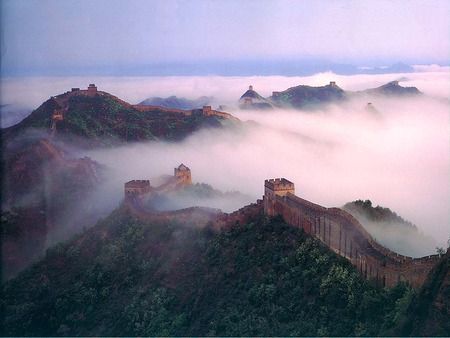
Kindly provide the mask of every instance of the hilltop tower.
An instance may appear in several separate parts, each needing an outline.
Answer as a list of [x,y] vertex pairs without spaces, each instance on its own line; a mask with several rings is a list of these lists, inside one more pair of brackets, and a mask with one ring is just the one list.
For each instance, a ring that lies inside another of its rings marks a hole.
[[87,91],[88,95],[95,95],[97,92],[97,86],[96,88],[95,84],[89,84],[89,87],[88,85]]
[[211,106],[203,106],[202,109],[202,113],[205,115],[211,115],[212,111],[212,110]]
[[265,180],[265,186],[264,184],[265,189],[264,194],[264,206],[265,214],[271,216],[275,216],[274,201],[277,195],[283,197],[290,193],[295,195],[295,188],[294,183],[284,178],[278,178],[274,179]]
[[177,168],[174,168],[174,175],[177,180],[179,180],[180,183],[185,186],[193,184],[192,183],[191,174],[191,170],[186,166],[184,164],[180,164]]
[[330,84],[328,84],[332,87],[336,87],[337,86],[335,81],[330,81]]
[[253,90],[253,86],[251,85],[249,85],[249,90]]

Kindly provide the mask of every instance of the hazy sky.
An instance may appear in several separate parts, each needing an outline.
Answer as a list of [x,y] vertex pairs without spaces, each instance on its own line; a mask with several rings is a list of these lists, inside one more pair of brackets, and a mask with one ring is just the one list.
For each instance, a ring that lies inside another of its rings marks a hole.
[[300,1],[234,0],[221,1],[207,0],[153,0],[95,0],[1,0],[2,47],[2,73],[8,75],[47,74],[73,75],[84,70],[116,68],[143,67],[147,65],[174,62],[184,64],[206,61],[222,67],[224,62],[293,60],[319,58],[364,66],[381,66],[400,61],[412,64],[448,63],[449,51],[449,31],[450,3],[446,0],[421,1],[413,0],[402,1],[372,0],[363,1],[329,0]]

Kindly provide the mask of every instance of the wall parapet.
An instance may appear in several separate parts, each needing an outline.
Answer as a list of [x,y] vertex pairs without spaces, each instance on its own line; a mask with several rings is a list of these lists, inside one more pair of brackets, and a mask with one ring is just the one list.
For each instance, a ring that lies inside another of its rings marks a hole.
[[293,194],[289,193],[287,196],[288,198],[293,200],[299,204],[300,204],[306,207],[315,211],[322,212],[327,211],[327,208],[311,202],[297,196]]

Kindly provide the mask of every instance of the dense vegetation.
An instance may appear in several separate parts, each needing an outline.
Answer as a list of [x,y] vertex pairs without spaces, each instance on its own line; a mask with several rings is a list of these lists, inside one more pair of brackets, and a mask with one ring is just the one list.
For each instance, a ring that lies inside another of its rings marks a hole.
[[2,335],[156,335],[189,336],[202,335],[219,336],[249,335],[294,336],[337,335],[379,335],[394,329],[415,292],[403,284],[391,289],[378,289],[369,282],[364,281],[349,263],[304,234],[301,230],[285,224],[282,219],[261,217],[253,223],[242,225],[237,224],[216,234],[211,228],[197,229],[184,226],[175,219],[146,221],[134,218],[125,207],[121,207],[91,229],[79,235],[70,242],[65,242],[47,250],[47,257],[2,285]]

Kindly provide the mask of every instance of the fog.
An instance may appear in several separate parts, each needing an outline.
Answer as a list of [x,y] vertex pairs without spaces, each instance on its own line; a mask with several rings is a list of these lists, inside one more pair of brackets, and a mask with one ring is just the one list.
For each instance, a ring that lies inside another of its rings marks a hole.
[[[160,175],[173,173],[173,168],[184,162],[191,170],[194,183],[206,183],[224,192],[239,191],[248,197],[246,202],[250,203],[263,196],[264,179],[284,177],[295,183],[297,196],[327,207],[340,206],[357,199],[369,199],[376,205],[387,207],[418,226],[420,231],[434,239],[437,245],[445,247],[449,234],[450,207],[449,180],[450,133],[449,108],[450,83],[447,69],[439,72],[426,72],[433,69],[421,68],[420,72],[404,74],[343,76],[330,73],[324,73],[308,77],[216,77],[116,78],[68,78],[41,79],[42,87],[40,93],[47,95],[35,104],[37,94],[27,95],[31,83],[16,81],[2,83],[8,90],[2,92],[2,99],[9,99],[9,103],[34,104],[34,109],[51,95],[56,95],[74,87],[86,87],[88,83],[96,83],[99,88],[132,103],[136,103],[153,96],[166,97],[172,95],[193,99],[204,95],[216,98],[218,103],[231,107],[227,111],[244,122],[240,128],[202,130],[180,143],[151,142],[98,151],[80,152],[79,156],[89,156],[109,168],[107,182],[97,196],[102,201],[116,206],[123,197],[123,183],[132,179],[151,179]],[[420,98],[389,99],[384,97],[356,98],[339,105],[328,105],[313,112],[286,110],[260,111],[241,111],[236,107],[237,101],[250,85],[263,97],[269,97],[272,92],[303,84],[321,86],[333,81],[344,90],[357,91],[380,86],[391,80],[398,80],[402,86],[415,86],[426,95]],[[225,203],[210,205],[228,212],[237,207]],[[366,102],[372,102],[377,112],[366,110]],[[18,87],[23,94],[17,98]],[[434,253],[434,248],[428,248],[429,253]]]

